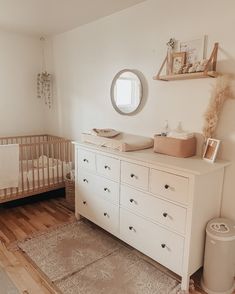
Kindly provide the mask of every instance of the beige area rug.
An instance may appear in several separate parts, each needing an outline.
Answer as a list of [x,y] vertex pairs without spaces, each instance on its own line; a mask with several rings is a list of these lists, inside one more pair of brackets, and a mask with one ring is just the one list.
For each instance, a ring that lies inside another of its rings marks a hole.
[[28,240],[19,243],[18,246],[37,269],[41,271],[54,286],[58,293],[71,294],[176,294],[179,289],[179,282],[170,276],[163,272],[143,258],[128,246],[97,227],[87,222],[79,222],[66,225]]

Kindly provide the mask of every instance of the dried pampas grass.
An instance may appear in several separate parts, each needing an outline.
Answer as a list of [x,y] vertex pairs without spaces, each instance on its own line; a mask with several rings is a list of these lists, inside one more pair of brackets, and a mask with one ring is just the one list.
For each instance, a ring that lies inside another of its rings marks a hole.
[[219,120],[219,116],[223,107],[225,101],[229,99],[232,99],[233,97],[230,85],[230,78],[228,75],[224,75],[217,78],[216,83],[212,91],[211,99],[207,110],[205,114],[205,123],[203,129],[203,134],[205,138],[205,139],[213,137]]

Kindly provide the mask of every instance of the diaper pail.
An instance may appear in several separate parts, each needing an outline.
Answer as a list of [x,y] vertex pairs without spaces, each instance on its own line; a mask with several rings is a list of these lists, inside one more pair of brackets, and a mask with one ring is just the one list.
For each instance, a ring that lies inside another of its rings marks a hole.
[[235,272],[235,222],[224,218],[219,218],[211,220],[207,225],[206,232],[206,241],[205,250],[204,267],[202,281],[201,280],[202,288],[209,294],[231,294],[235,288],[234,280]]

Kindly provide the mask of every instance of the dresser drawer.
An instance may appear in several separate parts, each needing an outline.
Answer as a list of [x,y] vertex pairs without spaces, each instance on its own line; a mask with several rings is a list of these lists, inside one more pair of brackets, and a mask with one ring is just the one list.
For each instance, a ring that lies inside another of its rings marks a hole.
[[119,207],[115,205],[114,205],[109,202],[97,197],[90,197],[86,195],[87,196],[79,197],[77,202],[78,208],[77,208],[79,213],[83,216],[87,218],[103,228],[111,233],[115,234],[116,235],[119,231]]
[[142,215],[148,218],[150,218],[180,233],[184,234],[185,230],[186,218],[186,209],[168,202],[147,194],[122,185],[121,188],[121,193],[120,202],[121,206],[133,211],[134,212]]
[[104,176],[110,179],[117,181],[119,181],[120,177],[120,161],[118,160],[107,156],[97,155],[97,171],[99,174]]
[[139,165],[133,164],[128,162],[122,161],[121,164],[121,180],[122,182],[144,190],[148,190],[149,174],[149,168]]
[[88,194],[91,195],[95,193],[96,191],[96,176],[84,170],[81,170],[81,168],[78,172],[78,176],[77,180],[78,186],[77,184],[78,190],[78,194],[81,195],[81,194],[84,195]]
[[153,194],[157,194],[165,197],[169,199],[180,203],[187,204],[188,202],[188,191],[189,185],[188,178],[182,177],[183,176],[178,176],[170,173],[164,172],[158,170],[152,169],[150,173],[150,190]]
[[86,170],[80,170],[78,173],[78,194],[81,195],[87,195],[91,197],[101,197],[109,201],[115,202],[115,203],[119,204],[119,184],[110,180],[104,178],[90,173],[85,171]]
[[162,228],[131,213],[121,208],[120,211],[120,234],[122,239],[145,254],[149,256],[155,260],[168,268],[174,272],[180,275],[182,271],[183,250],[184,246],[184,238],[180,237],[180,236]]
[[97,170],[96,169],[96,157],[95,153],[86,150],[80,149],[77,150],[78,165],[78,169],[81,168],[87,169],[93,171]]
[[96,179],[96,185],[97,183],[96,190],[97,194],[101,196],[107,200],[110,201],[114,202],[119,205],[119,183],[111,181],[101,177],[97,176]]

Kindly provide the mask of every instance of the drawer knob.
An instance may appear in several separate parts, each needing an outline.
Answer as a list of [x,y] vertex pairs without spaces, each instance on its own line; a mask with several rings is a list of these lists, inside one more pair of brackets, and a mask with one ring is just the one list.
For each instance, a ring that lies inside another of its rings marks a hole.
[[168,215],[165,211],[163,214],[163,217],[165,217],[165,219]]
[[85,201],[83,201],[83,204],[86,205],[88,203]]
[[109,217],[108,213],[105,212],[104,215],[105,217]]
[[83,179],[84,184],[85,183],[88,183],[88,180],[87,179]]
[[163,187],[165,187],[165,189],[169,189],[171,187],[167,184]]
[[130,176],[132,178],[138,178],[135,176],[136,175],[132,173]]
[[166,244],[161,244],[161,246],[163,249],[166,248]]
[[84,162],[88,163],[90,161],[88,159],[84,158],[83,161]]
[[134,199],[130,199],[131,204],[132,203],[135,202]]
[[106,192],[110,192],[111,191],[107,188],[104,188],[105,193]]
[[129,230],[132,231],[135,229],[131,226],[129,226]]
[[107,169],[110,170],[112,169],[107,165],[105,165],[104,167],[107,171]]

